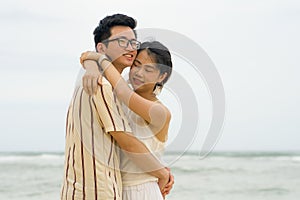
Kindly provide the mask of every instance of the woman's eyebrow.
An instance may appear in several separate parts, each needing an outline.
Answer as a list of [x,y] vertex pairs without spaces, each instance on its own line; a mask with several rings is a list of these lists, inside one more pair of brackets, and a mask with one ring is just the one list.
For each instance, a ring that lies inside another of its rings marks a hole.
[[137,59],[135,59],[134,64],[136,61],[138,65],[142,65],[148,68],[155,69],[156,67],[152,65],[148,64],[142,64],[142,62]]
[[139,64],[143,64],[137,59],[136,59],[133,61],[138,63]]

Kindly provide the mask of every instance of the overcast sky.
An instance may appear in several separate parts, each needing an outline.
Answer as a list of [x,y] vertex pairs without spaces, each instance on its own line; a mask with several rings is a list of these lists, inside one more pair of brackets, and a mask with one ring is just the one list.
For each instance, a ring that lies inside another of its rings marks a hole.
[[[237,151],[254,150],[263,151],[300,150],[300,78],[300,63],[299,59],[300,45],[300,2],[296,0],[260,0],[236,1],[232,0],[190,1],[159,0],[149,1],[129,1],[111,0],[107,3],[103,1],[55,0],[49,1],[27,0],[9,0],[1,3],[0,12],[0,58],[1,62],[0,75],[0,122],[0,151],[64,151],[65,118],[79,66],[79,56],[82,51],[92,50],[94,46],[92,33],[101,18],[114,13],[124,13],[137,19],[139,28],[156,28],[172,30],[184,35],[200,45],[214,63],[222,79],[226,97],[226,118],[222,134],[216,145],[215,150],[233,150]],[[201,120],[198,137],[190,149],[199,151],[211,117],[209,93],[202,80],[198,79],[193,84],[199,84],[199,89],[194,89],[197,97]],[[170,132],[174,135],[179,128],[181,119],[179,105],[170,103],[171,95],[166,91],[162,96],[162,100],[167,103],[174,114]],[[196,80],[191,72],[184,74],[187,80]],[[180,59],[174,56],[174,64],[184,65]],[[185,73],[178,68],[178,73]]]

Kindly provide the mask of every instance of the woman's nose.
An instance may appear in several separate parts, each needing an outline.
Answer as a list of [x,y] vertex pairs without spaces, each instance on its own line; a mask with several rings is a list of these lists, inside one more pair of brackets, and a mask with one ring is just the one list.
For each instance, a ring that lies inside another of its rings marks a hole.
[[142,77],[143,75],[143,70],[141,66],[140,68],[138,68],[135,74],[136,74],[136,76]]

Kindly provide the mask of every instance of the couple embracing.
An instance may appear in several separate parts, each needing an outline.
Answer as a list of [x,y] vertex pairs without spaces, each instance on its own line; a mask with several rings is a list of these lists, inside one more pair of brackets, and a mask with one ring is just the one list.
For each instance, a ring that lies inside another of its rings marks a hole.
[[[133,18],[122,14],[116,14],[103,18],[94,31],[94,36],[96,52],[86,52],[82,54],[81,59],[82,66],[86,71],[80,84],[76,87],[68,110],[66,124],[65,170],[61,194],[61,199],[66,199],[140,200],[157,200],[164,199],[171,189],[174,183],[174,179],[167,167],[162,164],[161,157],[164,151],[167,138],[171,114],[167,107],[158,100],[157,95],[170,77],[172,70],[171,55],[167,47],[157,41],[139,43],[135,32],[136,22]],[[129,81],[124,80],[120,73],[130,65]]]

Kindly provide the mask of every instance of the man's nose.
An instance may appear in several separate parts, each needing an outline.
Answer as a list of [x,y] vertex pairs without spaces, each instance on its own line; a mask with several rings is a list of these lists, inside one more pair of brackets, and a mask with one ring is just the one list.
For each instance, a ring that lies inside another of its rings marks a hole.
[[132,46],[130,42],[128,40],[128,44],[126,48],[125,49],[129,51],[134,51],[135,50]]

